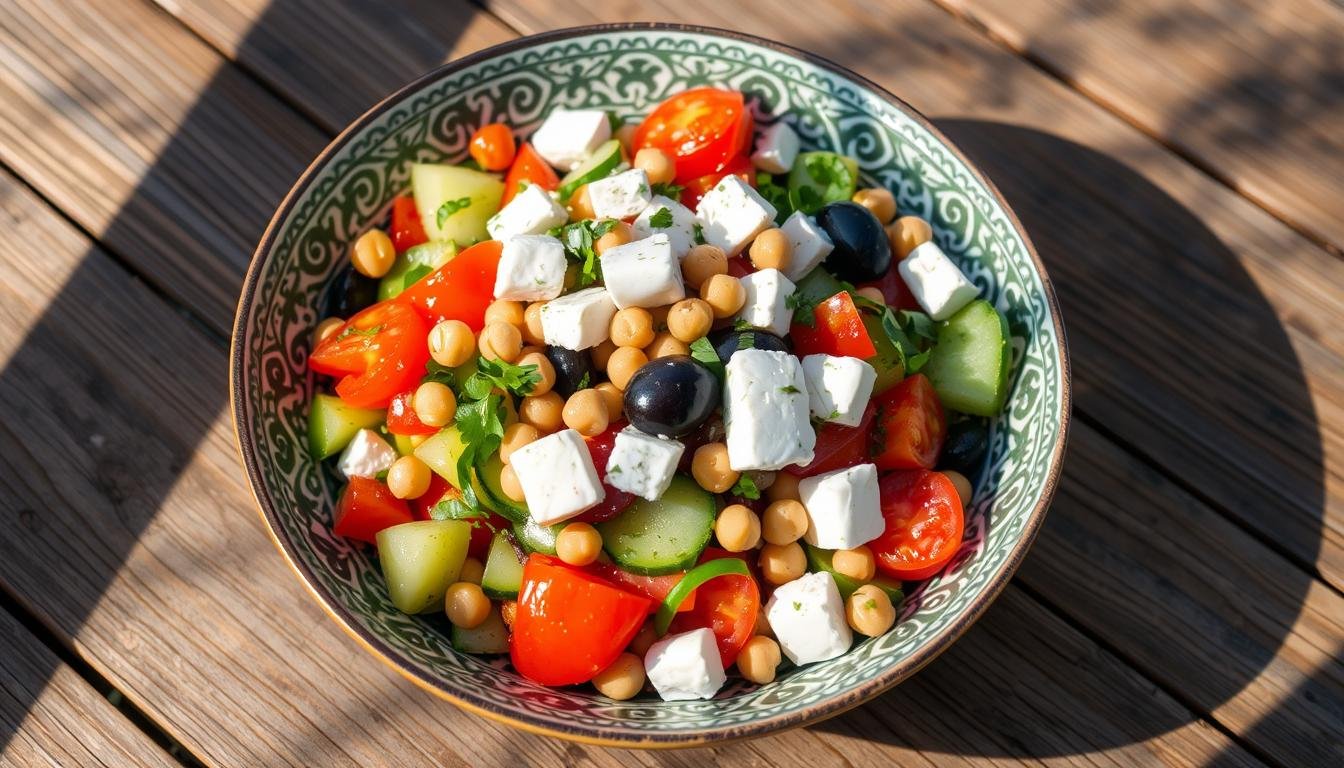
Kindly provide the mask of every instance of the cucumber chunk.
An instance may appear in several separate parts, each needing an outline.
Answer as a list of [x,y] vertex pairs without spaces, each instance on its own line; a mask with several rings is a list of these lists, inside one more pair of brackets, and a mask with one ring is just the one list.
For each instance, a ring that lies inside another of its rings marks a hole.
[[880,574],[868,582],[862,582],[836,571],[832,564],[834,550],[822,549],[805,544],[809,570],[813,572],[827,572],[833,577],[842,599],[847,600],[858,588],[866,583],[876,586],[887,594],[893,605],[899,607],[903,599],[903,588],[901,582]]
[[321,461],[342,451],[360,429],[377,427],[385,421],[385,411],[355,408],[342,402],[337,396],[319,393],[314,395],[309,411],[308,434],[310,452],[314,459]]
[[450,636],[452,645],[456,651],[474,654],[503,654],[509,652],[509,633],[497,606],[492,606],[486,620],[474,628],[466,629],[453,625]]
[[611,174],[621,162],[621,143],[615,139],[610,139],[602,144],[583,162],[562,179],[558,189],[561,200],[566,201],[580,186],[605,177]]
[[904,357],[883,329],[881,317],[867,312],[862,312],[862,321],[876,350],[875,355],[865,360],[873,367],[877,374],[872,390],[873,395],[886,391],[904,379],[905,375]]
[[661,575],[687,569],[694,565],[711,536],[716,515],[716,499],[687,476],[677,475],[661,498],[655,502],[638,498],[631,507],[612,520],[598,524],[606,552],[623,568],[640,575]]
[[[498,212],[504,189],[504,183],[496,176],[473,169],[440,164],[418,164],[412,165],[411,174],[412,191],[425,232],[431,240],[450,240],[462,247],[488,238],[486,223],[491,216]],[[468,204],[448,216],[440,227],[437,214],[444,202],[461,200],[468,199]]]
[[529,553],[533,552],[551,555],[556,555],[556,539],[559,532],[564,526],[564,522],[549,526],[542,526],[530,517],[522,522],[513,524],[513,531],[520,545]]
[[376,536],[379,557],[391,600],[398,609],[409,614],[443,611],[446,590],[457,578],[467,555],[471,526],[469,522],[458,520],[426,520],[399,524],[382,530]]
[[939,326],[936,344],[922,372],[928,377],[944,406],[958,412],[989,417],[997,415],[1002,409],[1007,397],[1011,358],[1007,321],[988,301],[981,299],[967,305]]
[[528,519],[529,511],[526,506],[510,499],[503,491],[501,477],[504,464],[497,453],[490,456],[484,463],[473,470],[475,477],[476,487],[484,493],[481,502],[511,521],[516,523]]
[[394,298],[411,285],[449,261],[457,254],[457,247],[453,241],[431,241],[411,247],[397,257],[391,269],[379,282],[378,297],[380,301]]
[[857,161],[852,158],[823,150],[799,154],[788,176],[787,185],[790,201],[796,210],[800,210],[809,215],[814,215],[826,203],[851,199],[856,189],[858,177]]
[[497,599],[509,599],[516,598],[520,590],[523,571],[523,563],[519,562],[516,553],[505,532],[500,531],[495,534],[488,553],[481,582],[482,589],[489,597]]
[[455,425],[450,425],[424,440],[414,451],[414,455],[447,481],[452,486],[459,489],[464,488],[463,481],[458,472],[458,461],[466,447],[461,437],[461,433]]

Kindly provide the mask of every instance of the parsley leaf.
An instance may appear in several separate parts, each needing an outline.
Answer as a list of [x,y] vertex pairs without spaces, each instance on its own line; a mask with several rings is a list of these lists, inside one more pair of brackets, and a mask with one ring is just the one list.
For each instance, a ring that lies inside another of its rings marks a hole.
[[706,337],[701,337],[690,344],[690,352],[692,357],[703,364],[713,372],[722,382],[725,377],[725,369],[723,363],[714,347]]
[[590,372],[586,371],[585,372],[580,380],[576,389],[580,390],[588,388],[590,385]]
[[705,244],[706,242],[703,232],[703,225],[697,221],[693,226],[693,239],[696,244]]
[[564,246],[568,258],[581,266],[577,281],[577,287],[585,287],[601,280],[600,264],[594,246],[599,238],[617,226],[617,221],[608,219],[600,221],[584,220],[574,222],[551,229],[548,234],[560,240]]
[[541,375],[536,365],[532,364],[521,366],[498,359],[493,360],[482,357],[478,359],[477,370],[463,383],[462,390],[466,397],[474,400],[485,399],[496,388],[503,389],[516,396],[528,396],[541,380]]
[[454,383],[455,377],[452,369],[442,365],[431,359],[426,364],[426,374],[422,379],[422,383],[427,382],[437,382],[452,387]]
[[760,491],[751,477],[747,474],[743,473],[729,491],[730,495],[737,496],[751,500],[758,500],[761,495]]
[[795,611],[801,612],[802,608],[802,603],[798,601],[793,601],[792,606]]
[[433,505],[428,511],[430,518],[436,520],[465,520],[470,521],[473,528],[484,527],[492,533],[498,532],[489,520],[489,515],[483,508],[470,506],[463,498],[447,498]]
[[[460,402],[456,412],[456,424],[465,447],[457,463],[458,478],[469,478],[477,463],[496,452],[499,448],[504,434],[504,408],[502,395],[490,394],[483,399]],[[472,483],[464,481],[462,491],[464,502],[469,507],[480,507]]]
[[463,197],[456,199],[445,201],[438,209],[436,213],[436,222],[439,229],[443,228],[447,219],[459,211],[471,205],[471,197]]
[[673,226],[673,217],[671,211],[666,207],[662,207],[649,218],[649,225],[655,228],[665,229]]
[[653,184],[651,190],[652,195],[657,196],[663,196],[673,200],[679,200],[684,189],[683,186],[674,184],[669,182]]
[[796,394],[801,391],[794,385],[790,384],[779,388],[782,393],[787,394]]
[[906,376],[919,372],[927,362],[933,345],[936,341],[936,327],[933,320],[923,313],[904,310],[898,312],[885,307],[882,316],[882,326],[883,330],[901,356]]
[[793,310],[792,322],[814,328],[816,324],[814,312],[818,302],[814,302],[801,292],[795,292],[788,295],[785,303],[786,307]]
[[793,208],[787,187],[776,183],[773,176],[766,172],[758,172],[756,176],[756,190],[777,210],[776,223],[781,224],[792,214]]

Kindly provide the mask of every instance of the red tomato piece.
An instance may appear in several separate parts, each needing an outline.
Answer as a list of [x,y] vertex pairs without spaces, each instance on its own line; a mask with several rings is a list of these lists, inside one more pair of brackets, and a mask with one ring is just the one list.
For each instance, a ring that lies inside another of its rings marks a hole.
[[811,327],[797,322],[791,326],[790,333],[793,338],[795,352],[800,358],[806,355],[821,353],[839,356],[849,356],[866,359],[876,354],[876,348],[848,291],[841,291],[814,308],[815,326]]
[[391,213],[391,229],[390,234],[396,251],[400,253],[414,246],[427,242],[428,238],[422,223],[413,197],[409,195],[404,195],[394,198]]
[[740,255],[731,257],[727,261],[727,269],[730,276],[740,279],[753,272],[755,268],[746,257]]
[[[708,627],[714,634],[724,668],[731,666],[748,639],[752,636],[760,608],[760,590],[754,577],[731,574],[711,579],[696,589],[696,602],[693,609],[677,615],[672,621],[670,632],[677,633]],[[707,548],[700,558],[700,562],[727,557],[736,557],[745,561],[745,557],[714,548]]]
[[897,471],[886,475],[879,481],[880,502],[886,525],[883,534],[868,545],[874,553],[878,569],[894,578],[909,581],[921,580],[937,574],[957,551],[962,539],[964,522],[962,506],[952,482],[944,473],[921,469]]
[[512,131],[504,123],[492,123],[483,126],[475,131],[470,141],[469,148],[470,155],[482,169],[489,171],[501,171],[509,167],[514,161],[516,153],[516,143]]
[[387,423],[388,431],[394,434],[410,436],[435,434],[440,429],[423,424],[420,420],[411,406],[411,399],[414,389],[405,391],[394,396],[389,404],[387,412]]
[[869,447],[876,410],[875,404],[869,403],[858,426],[850,427],[833,423],[825,423],[818,429],[813,461],[804,466],[790,465],[783,470],[798,477],[808,477],[856,465],[865,461]]
[[[603,480],[602,484],[605,494],[602,501],[574,518],[577,522],[597,523],[614,518],[634,503],[635,495],[615,488]],[[605,478],[605,467],[614,448],[616,434],[626,427],[626,421],[617,421],[609,426],[604,432],[585,441],[593,463],[600,477]]]
[[[476,333],[483,328],[486,308],[493,300],[493,288],[503,245],[500,241],[488,240],[469,247],[438,269],[405,290],[398,298],[409,302],[431,327],[444,320],[455,319],[464,322]],[[420,339],[425,346],[426,331]],[[423,376],[423,362],[419,373]]]
[[611,664],[628,645],[643,624],[652,606],[652,600],[620,588],[594,575],[566,565],[557,558],[532,553],[525,565],[510,642],[511,661],[516,670],[526,678],[542,685],[557,686],[586,682]]
[[419,497],[408,501],[415,518],[419,520],[427,520],[432,518],[428,511],[440,501],[450,498],[460,497],[460,492],[449,484],[446,480],[436,473],[431,472],[431,480],[427,491]]
[[729,175],[736,175],[750,186],[755,187],[755,171],[748,156],[744,154],[730,159],[722,169],[706,175],[681,182],[684,188],[680,197],[682,204],[693,210],[697,207],[702,197],[723,178]]
[[361,408],[385,408],[397,393],[406,391],[423,376],[429,356],[427,344],[428,326],[410,306],[395,300],[377,303],[356,314],[312,352],[309,363],[311,369],[317,373],[342,377],[335,386],[336,394],[349,405]]
[[681,92],[660,103],[636,129],[633,139],[634,150],[656,146],[675,159],[677,182],[681,183],[722,170],[729,159],[744,153],[748,148],[753,133],[753,119],[740,92],[704,87]]
[[857,288],[873,287],[881,291],[884,297],[884,303],[891,307],[898,309],[922,311],[905,281],[900,277],[896,263],[893,263],[885,275],[877,280],[860,284]]
[[505,186],[501,206],[507,204],[519,191],[521,182],[537,185],[548,191],[556,190],[560,183],[560,178],[550,166],[533,148],[529,143],[524,142],[518,148],[515,159],[505,178]]
[[944,444],[947,432],[945,415],[935,390],[926,376],[917,372],[876,397],[878,416],[873,435],[872,453],[873,461],[879,469],[932,469],[936,464]]
[[[664,601],[668,594],[684,576],[686,572],[680,572],[658,576],[643,576],[626,571],[612,563],[596,561],[584,569],[612,583],[649,598],[654,602],[651,610],[655,610]],[[695,606],[695,590],[679,605],[678,612],[690,611]]]
[[384,483],[373,478],[353,477],[342,493],[334,518],[333,531],[336,535],[376,544],[376,534],[383,529],[406,522],[412,522],[413,518],[406,502],[395,497]]

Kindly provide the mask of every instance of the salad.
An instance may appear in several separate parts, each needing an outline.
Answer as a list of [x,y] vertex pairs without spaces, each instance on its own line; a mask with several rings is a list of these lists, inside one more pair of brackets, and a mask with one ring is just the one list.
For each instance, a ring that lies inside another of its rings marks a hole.
[[785,115],[758,127],[741,93],[702,87],[675,95],[634,125],[597,110],[554,110],[523,143],[506,124],[483,125],[471,138],[469,164],[414,164],[408,193],[393,200],[388,225],[362,233],[327,297],[308,363],[318,382],[309,417],[310,450],[345,482],[332,522],[335,534],[375,546],[393,605],[409,614],[442,613],[453,648],[473,654],[508,654],[517,673],[545,686],[590,684],[610,699],[628,699],[649,688],[665,700],[712,698],[731,674],[765,685],[785,667],[828,660],[893,627],[908,587],[947,568],[963,537],[963,513],[986,442],[986,424],[1006,403],[1011,356],[1005,319],[936,244],[927,221],[899,213],[890,190],[860,187],[855,159],[825,151],[804,151]]

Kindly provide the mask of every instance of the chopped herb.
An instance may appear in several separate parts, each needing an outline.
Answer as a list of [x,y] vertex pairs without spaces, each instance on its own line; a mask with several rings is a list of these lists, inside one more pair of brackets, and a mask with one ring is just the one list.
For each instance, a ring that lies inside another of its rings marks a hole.
[[356,335],[366,337],[371,337],[376,335],[383,330],[384,326],[380,324],[371,328],[365,329],[360,329],[353,326],[348,326],[336,337],[336,341]]
[[827,417],[826,421],[832,421],[836,419],[841,415],[839,409],[834,409]]
[[463,197],[456,199],[445,201],[438,209],[436,213],[436,222],[439,229],[443,228],[447,219],[459,211],[471,205],[471,197]]
[[437,362],[431,359],[426,364],[426,375],[422,378],[422,382],[437,382],[452,387],[454,383],[455,377],[452,369]]
[[441,501],[432,506],[428,511],[430,518],[436,520],[465,520],[470,521],[473,528],[486,528],[493,534],[498,530],[489,522],[489,513],[482,508],[470,506],[463,498],[449,498]]
[[656,196],[662,196],[674,200],[679,200],[684,189],[684,186],[669,183],[659,183],[652,185],[652,194]]
[[586,371],[581,378],[578,384],[577,389],[587,389],[590,385],[590,372]]
[[659,210],[652,215],[649,220],[649,224],[655,228],[665,229],[673,226],[673,217],[671,211],[666,207],[660,207]]
[[541,380],[541,375],[536,365],[532,364],[521,366],[498,359],[493,360],[482,357],[478,359],[478,370],[463,383],[462,390],[469,399],[481,399],[486,397],[497,387],[505,390],[516,396],[527,396]]
[[885,307],[882,316],[882,328],[900,356],[906,376],[920,371],[927,362],[936,339],[936,325],[926,314],[906,310],[896,311]]
[[736,318],[733,323],[733,329],[736,331],[748,331],[756,329],[750,322],[742,318]]
[[803,292],[795,292],[786,296],[785,307],[793,310],[792,322],[810,327],[815,327],[816,321],[814,312],[817,302],[811,301]]
[[705,244],[706,242],[703,232],[703,225],[697,221],[693,226],[693,236],[695,244]]
[[758,500],[761,496],[760,491],[751,477],[745,473],[740,475],[738,480],[730,489],[729,494],[752,500]]
[[789,394],[796,394],[801,391],[795,386],[790,384],[779,388],[782,393]]
[[594,245],[600,237],[615,228],[618,222],[614,220],[581,220],[551,229],[548,234],[560,240],[564,246],[568,258],[581,266],[577,281],[577,287],[586,287],[600,280],[601,276],[600,266]]
[[619,474],[623,471],[619,465],[614,465],[607,470],[608,474]]
[[[504,433],[505,409],[502,396],[491,393],[483,399],[459,402],[455,418],[464,449],[457,462],[458,477],[469,477],[475,466],[496,452],[500,446]],[[472,482],[463,482],[462,494],[465,504],[470,507],[480,507]]]
[[798,612],[801,612],[802,608],[801,602],[797,601],[793,601],[792,604],[793,609]]
[[755,334],[751,331],[739,333],[737,338],[736,349],[739,350],[754,348]]
[[707,337],[701,337],[690,344],[691,356],[711,370],[722,382],[725,377],[725,370],[724,365],[713,345],[709,341]]

